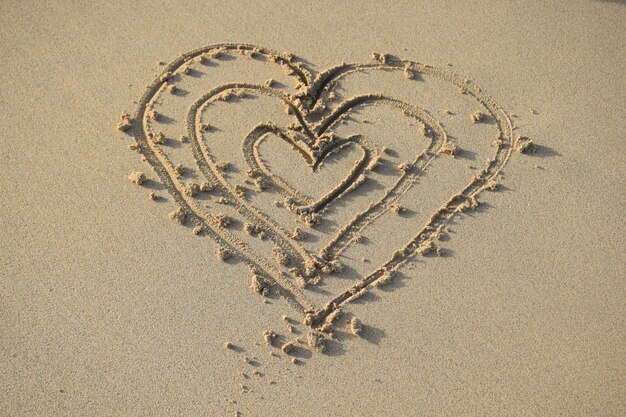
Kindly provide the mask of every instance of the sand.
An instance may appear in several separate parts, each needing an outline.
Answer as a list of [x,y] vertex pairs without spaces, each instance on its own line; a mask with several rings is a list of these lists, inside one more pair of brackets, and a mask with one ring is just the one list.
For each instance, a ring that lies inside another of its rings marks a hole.
[[626,372],[624,219],[626,155],[620,136],[624,123],[625,6],[622,2],[580,2],[566,5],[466,3],[440,5],[393,2],[388,7],[354,3],[316,5],[273,2],[208,5],[204,2],[34,6],[6,4],[2,14],[2,170],[1,317],[0,408],[10,415],[237,415],[245,416],[514,415],[620,415],[626,413]]

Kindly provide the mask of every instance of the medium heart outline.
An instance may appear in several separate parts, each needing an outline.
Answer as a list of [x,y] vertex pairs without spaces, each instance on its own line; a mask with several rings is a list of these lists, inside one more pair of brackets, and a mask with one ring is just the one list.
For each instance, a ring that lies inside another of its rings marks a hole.
[[[447,142],[447,134],[437,120],[425,110],[399,100],[379,94],[370,94],[354,97],[345,101],[333,112],[321,120],[317,128],[310,126],[298,105],[293,102],[293,98],[281,91],[248,83],[228,83],[215,88],[195,101],[190,108],[187,118],[187,134],[191,137],[194,148],[194,156],[204,175],[220,182],[226,197],[237,201],[239,212],[250,220],[259,222],[286,237],[289,233],[251,205],[237,198],[235,189],[223,176],[215,158],[203,141],[204,130],[201,116],[206,108],[226,94],[232,94],[245,90],[262,94],[279,99],[288,106],[313,144],[323,138],[324,133],[340,120],[342,114],[364,105],[375,103],[382,103],[396,108],[407,116],[414,118],[431,131],[430,143],[427,149],[418,155],[413,163],[414,169],[402,173],[398,182],[392,189],[390,195],[384,198],[385,207],[392,203],[408,190],[431,160],[438,154],[437,150]],[[296,242],[292,243],[296,250],[277,244],[292,257],[299,257],[302,262],[299,266],[304,272],[304,277],[310,277],[309,270],[324,269],[341,251],[345,250],[352,240],[347,232],[355,228],[355,224],[359,219],[358,215],[355,220],[350,222],[326,248],[322,248],[317,255],[309,255],[307,251]],[[380,200],[368,212],[377,211],[368,221],[361,219],[358,231],[385,213]],[[294,211],[307,217],[313,213],[307,211],[299,212],[298,207],[289,207]],[[330,252],[336,246],[341,246],[332,256]],[[331,199],[338,197],[343,193],[336,193]],[[262,122],[255,129],[266,125]],[[270,123],[274,131],[279,129]],[[249,154],[246,159],[250,159]]]

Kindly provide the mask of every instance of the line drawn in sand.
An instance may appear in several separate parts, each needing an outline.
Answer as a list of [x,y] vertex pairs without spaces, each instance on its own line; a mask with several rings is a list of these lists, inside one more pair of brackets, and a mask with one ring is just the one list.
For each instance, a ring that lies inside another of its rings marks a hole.
[[[303,314],[305,325],[317,328],[333,317],[340,307],[389,280],[391,275],[416,255],[436,250],[434,239],[458,212],[477,206],[477,197],[482,191],[493,188],[514,147],[511,121],[503,109],[488,95],[469,80],[450,71],[386,55],[373,54],[373,62],[358,64],[341,64],[316,75],[292,54],[280,53],[255,45],[229,43],[204,47],[184,54],[166,66],[162,74],[148,86],[132,115],[123,115],[120,129],[131,131],[137,144],[132,147],[143,155],[180,208],[171,216],[178,222],[195,225],[194,232],[206,234],[218,243],[222,260],[234,256],[250,267],[258,289],[273,287]],[[439,120],[423,108],[383,93],[356,95],[333,104],[344,77],[356,73],[373,73],[379,71],[400,73],[399,81],[410,82],[426,76],[451,84],[462,94],[474,100],[486,117],[490,117],[498,131],[492,156],[467,185],[433,213],[427,223],[416,229],[413,238],[388,256],[388,260],[344,290],[334,295],[322,306],[314,305],[306,291],[320,282],[320,277],[341,270],[338,258],[361,234],[368,226],[391,211],[400,211],[399,199],[411,189],[431,162],[441,154],[454,154],[456,148]],[[240,141],[249,181],[259,188],[272,187],[285,198],[284,207],[313,229],[330,207],[361,184],[378,163],[385,150],[361,135],[342,137],[333,131],[356,111],[367,106],[384,106],[398,112],[420,126],[429,144],[414,159],[400,167],[400,174],[392,187],[380,198],[338,230],[317,253],[307,250],[295,235],[249,201],[243,188],[230,182],[225,173],[226,165],[213,154],[208,136],[212,127],[203,120],[204,111],[212,104],[250,97],[263,97],[277,101],[294,120],[288,128],[261,121],[245,137],[229,138],[234,141]],[[164,150],[168,141],[157,129],[157,121],[168,116],[156,113],[155,106],[166,95],[177,95],[185,91],[176,84],[185,77],[192,77],[197,68],[210,69],[222,60],[243,59],[245,57],[280,66],[282,73],[296,81],[296,90],[290,93],[276,87],[272,80],[263,83],[231,82],[218,85],[196,98],[187,111],[182,139],[187,138],[196,166],[204,181],[191,187],[182,176],[182,167],[174,164]],[[329,156],[350,148],[359,150],[360,154],[353,167],[337,185],[317,199],[307,195],[273,172],[261,158],[259,148],[272,134],[292,146],[313,171],[318,170]],[[224,216],[206,207],[196,196],[201,191],[211,192],[218,202],[228,203],[250,227],[250,232],[262,235],[274,248],[275,259],[259,254],[227,227]]]

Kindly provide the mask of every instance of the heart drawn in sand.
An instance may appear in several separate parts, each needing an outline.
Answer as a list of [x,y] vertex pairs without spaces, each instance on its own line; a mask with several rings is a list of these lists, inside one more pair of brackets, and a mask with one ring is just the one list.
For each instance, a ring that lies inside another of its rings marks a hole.
[[[144,155],[180,208],[175,217],[179,222],[196,225],[195,230],[213,238],[223,250],[248,264],[263,283],[272,285],[305,315],[305,323],[316,326],[340,306],[355,299],[385,279],[413,256],[433,249],[433,238],[457,213],[474,204],[479,193],[491,187],[510,156],[512,145],[512,128],[509,118],[493,99],[468,80],[451,72],[414,62],[376,54],[373,62],[361,64],[342,64],[314,75],[292,54],[280,54],[265,48],[243,44],[223,44],[205,47],[186,53],[168,65],[160,76],[148,87],[132,117],[132,129],[139,151]],[[349,247],[359,233],[388,213],[415,184],[428,165],[442,153],[454,154],[455,149],[440,121],[418,103],[384,93],[368,92],[337,100],[342,81],[351,74],[399,72],[398,82],[414,82],[425,76],[449,85],[476,103],[499,131],[492,156],[477,173],[473,173],[467,185],[451,197],[431,215],[426,225],[414,225],[414,237],[403,246],[388,254],[388,260],[341,292],[335,294],[322,306],[315,306],[306,294],[307,288],[319,284],[321,276],[338,270],[338,256]],[[386,150],[376,144],[376,139],[360,135],[342,135],[337,132],[339,125],[348,123],[355,112],[368,106],[380,106],[397,112],[410,123],[419,126],[427,142],[425,148],[416,150],[413,159],[400,166],[392,185],[349,221],[331,234],[314,253],[276,219],[250,194],[270,188],[285,200],[280,205],[300,222],[314,228],[337,203],[362,184],[377,167]],[[265,106],[281,106],[293,121],[287,126],[261,119],[241,136],[227,138],[229,142],[239,144],[245,165],[236,168],[247,172],[245,183],[237,183],[236,176],[217,156],[212,121],[205,120],[218,105],[236,106],[251,97],[262,98]],[[295,80],[296,88],[292,92],[271,82],[250,82],[248,76],[238,82],[236,72],[225,81],[192,95],[185,89],[184,81],[210,77],[211,69],[246,56],[258,65],[276,65],[285,78]],[[250,248],[243,233],[228,229],[213,207],[208,207],[181,172],[181,165],[174,162],[183,147],[190,147],[194,167],[202,183],[198,188],[219,202],[226,203],[246,225],[250,234],[262,235],[279,256],[266,256]],[[278,174],[272,167],[274,158],[289,158],[290,163],[306,165],[310,171],[310,181],[318,181],[316,175],[337,166],[325,163],[350,152],[352,156],[345,158],[352,166],[343,164],[335,183],[318,195],[303,191],[288,178],[289,172]],[[190,100],[184,115],[183,143],[174,142],[158,131],[159,125],[170,119],[168,114],[160,115],[157,110],[166,97]],[[278,155],[264,152],[270,141],[281,141],[293,148]]]
[[[311,142],[307,136],[294,131],[288,132],[274,125],[262,124],[253,130],[245,139],[243,151],[246,156],[249,168],[255,172],[257,177],[262,177],[266,181],[273,183],[293,204],[294,211],[298,213],[305,213],[318,212],[353,185],[362,175],[377,153],[375,146],[357,135],[346,139],[330,137],[315,138]],[[322,169],[324,161],[331,155],[355,146],[362,150],[362,155],[348,172],[340,183],[331,188],[323,195],[313,198],[292,186],[266,166],[259,152],[259,146],[264,140],[268,140],[273,135],[281,139],[293,146],[294,150],[310,168],[311,174],[318,172]],[[320,143],[328,143],[323,149],[318,148]]]

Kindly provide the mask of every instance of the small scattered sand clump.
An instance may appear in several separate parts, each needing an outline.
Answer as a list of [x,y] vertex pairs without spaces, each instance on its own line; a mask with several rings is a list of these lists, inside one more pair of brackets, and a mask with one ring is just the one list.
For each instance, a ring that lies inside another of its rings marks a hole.
[[137,185],[141,185],[145,182],[146,178],[144,172],[134,171],[128,177],[129,180],[133,183]]
[[311,312],[306,312],[303,320],[302,323],[307,326],[311,326],[313,322],[315,317],[313,313]]
[[321,219],[319,214],[317,213],[308,213],[302,216],[303,223],[304,222],[308,227],[312,228],[317,224],[318,224]]
[[362,331],[362,324],[360,320],[356,317],[352,317],[348,324],[348,328],[351,333],[356,336],[360,335]]
[[458,152],[458,146],[455,142],[446,141],[441,147],[439,151],[439,152],[443,154],[447,154],[452,156],[456,156]]
[[216,255],[219,260],[224,261],[228,260],[228,259],[232,258],[233,254],[232,255],[231,251],[226,248],[222,247],[219,247],[216,251]]
[[155,133],[149,132],[148,134],[148,138],[149,138],[156,144],[162,145],[165,144],[165,137],[163,133],[159,132]]
[[265,179],[266,178],[259,177],[254,180],[254,185],[255,189],[257,192],[261,192],[265,190],[270,188],[270,182]]
[[159,77],[159,80],[164,83],[168,81],[172,78],[173,74],[169,71],[167,71]]
[[404,65],[403,72],[405,78],[410,80],[415,78],[415,72],[412,67],[412,65],[411,63],[407,63]]
[[357,232],[355,232],[352,238],[352,240],[353,242],[358,244],[363,243],[365,238],[364,237],[361,233]]
[[303,289],[307,288],[308,283],[306,279],[302,276],[297,268],[291,268],[289,271],[292,275],[295,281],[299,288]]
[[239,196],[239,197],[244,198],[248,189],[244,186],[240,184],[236,184],[234,188],[235,193]]
[[343,270],[344,266],[341,261],[337,260],[332,260],[334,261],[331,261],[326,265],[330,267],[330,273],[341,273]]
[[217,101],[221,101],[228,102],[234,96],[233,92],[229,91],[224,91],[214,96],[213,100]]
[[325,318],[325,322],[329,324],[333,324],[343,313],[343,310],[340,308],[336,308]]
[[418,126],[418,133],[423,136],[426,137],[430,137],[431,135],[431,131],[429,127],[425,124],[424,123],[420,123]]
[[468,210],[475,210],[480,204],[478,200],[475,196],[471,196],[467,198],[467,199],[464,203],[459,206],[459,209],[463,211]]
[[201,183],[199,187],[201,192],[209,192],[213,190],[214,189],[214,185],[207,181],[205,181]]
[[157,194],[155,192],[151,192],[149,195],[150,199],[154,201],[156,201],[160,200],[161,197]]
[[321,267],[321,271],[325,274],[341,273],[343,270],[343,265],[340,261],[336,259],[326,263]]
[[192,230],[192,233],[197,236],[202,234],[204,231],[204,227],[200,225],[196,225]]
[[180,163],[174,166],[174,170],[177,175],[181,176],[184,174],[185,170],[184,166]]
[[261,171],[257,169],[251,169],[253,168],[246,170],[246,176],[252,179],[257,178],[260,174],[261,176]]
[[431,254],[435,254],[439,256],[442,254],[441,249],[431,240],[427,240],[423,242],[418,245],[416,252],[424,256]]
[[309,331],[306,338],[307,344],[312,349],[317,352],[323,353],[326,348],[326,340],[323,335],[317,332],[313,331]]
[[372,285],[377,288],[379,288],[391,282],[393,278],[393,272],[391,271],[386,271],[381,275],[382,276],[375,281],[374,281]]
[[278,247],[274,247],[272,251],[275,259],[279,264],[284,266],[288,266],[290,262],[290,260],[288,256],[282,249]]
[[349,291],[352,295],[344,301],[347,303],[350,303],[357,300],[364,296],[367,292],[367,288],[363,288],[359,290],[355,289],[352,289]]
[[190,197],[195,197],[200,191],[200,186],[196,183],[188,183],[184,185],[183,190],[184,194]]
[[332,338],[333,336],[333,331],[334,331],[333,327],[331,323],[326,323],[325,321],[317,330],[328,335]]
[[377,53],[375,52],[371,54],[373,60],[378,62],[382,64],[387,64],[390,60],[391,57],[388,54],[384,53]]
[[219,48],[219,47],[208,52],[207,55],[211,58],[219,59],[222,58],[225,53],[225,51],[223,48]]
[[184,210],[180,207],[174,210],[175,211],[170,212],[168,216],[170,220],[176,223],[181,225],[184,224],[186,218],[186,214]]
[[162,145],[166,143],[166,139],[164,134],[162,132],[158,132],[154,134],[153,139],[154,143],[157,144]]
[[486,119],[486,115],[482,112],[481,111],[477,111],[470,114],[470,120],[474,123],[479,123],[485,120]]
[[244,231],[248,234],[252,236],[256,235],[262,231],[262,229],[257,225],[252,223],[246,222],[244,224]]
[[153,109],[154,110],[149,110],[147,113],[147,119],[150,120],[157,122],[159,118],[159,113],[155,110]]
[[322,114],[327,108],[323,101],[318,101],[314,106],[309,112],[309,113],[314,114]]
[[263,296],[266,297],[269,295],[269,289],[266,283],[260,276],[255,273],[253,273],[253,274],[250,281],[250,289],[254,292]]
[[304,276],[309,277],[310,277],[314,276],[317,270],[317,264],[314,260],[309,258],[304,261],[304,265],[303,272]]
[[305,238],[304,233],[300,228],[296,227],[291,231],[290,237],[294,240],[296,241],[300,241]]
[[496,147],[500,147],[503,143],[503,141],[501,137],[500,136],[496,136],[492,142],[491,141],[491,146]]
[[497,190],[498,186],[498,184],[495,180],[491,179],[487,181],[484,187],[484,188],[488,190],[493,191]]
[[520,136],[515,142],[514,148],[520,153],[526,153],[524,154],[534,153],[536,149],[536,148],[532,140],[525,136]]
[[398,215],[403,213],[407,210],[405,208],[397,203],[392,203],[388,205],[389,212],[390,211],[395,214],[399,214]]
[[243,89],[238,89],[233,91],[234,96],[238,98],[246,98],[248,97],[248,93],[247,90],[242,88]]
[[411,163],[407,162],[403,162],[397,165],[397,170],[400,172],[404,173],[408,172],[412,169],[413,165]]
[[218,225],[218,226],[222,228],[226,228],[232,224],[232,219],[226,215],[222,213],[214,213],[212,217]]
[[219,161],[215,163],[215,165],[216,169],[220,172],[224,172],[228,170],[231,166],[230,162],[224,161]]
[[232,350],[236,347],[230,342],[225,342],[224,344],[224,348],[228,350]]
[[181,71],[184,75],[188,75],[191,74],[193,70],[191,66],[191,63],[187,63],[187,64],[181,67]]
[[132,119],[128,113],[124,112],[123,111],[120,115],[121,121],[117,124],[116,128],[121,131],[128,131],[132,126]]
[[262,333],[262,337],[265,343],[269,346],[273,346],[273,344],[278,335],[273,331],[273,330],[270,329],[266,330]]

